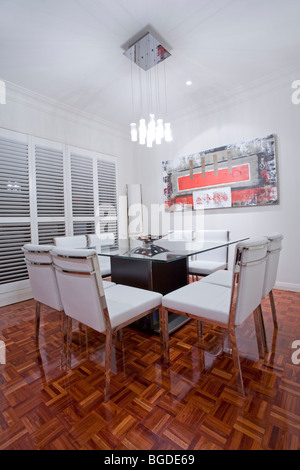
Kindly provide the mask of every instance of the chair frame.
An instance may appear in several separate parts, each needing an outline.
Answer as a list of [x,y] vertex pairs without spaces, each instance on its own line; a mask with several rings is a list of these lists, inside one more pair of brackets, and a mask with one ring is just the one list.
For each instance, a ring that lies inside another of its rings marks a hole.
[[[191,319],[197,320],[197,327],[199,340],[203,334],[203,324],[206,324],[219,327],[228,332],[232,350],[233,361],[236,375],[237,388],[240,396],[245,397],[245,394],[241,368],[237,345],[236,334],[235,317],[239,285],[239,266],[248,266],[260,263],[267,259],[267,255],[260,260],[242,263],[241,260],[242,250],[262,249],[265,245],[260,246],[250,247],[238,247],[236,255],[235,268],[231,298],[228,324],[223,323],[207,319],[207,318],[194,315],[172,309],[162,306],[162,311],[160,327],[162,332],[162,340],[163,358],[165,363],[169,365],[169,345],[168,322],[168,312],[172,312],[180,315],[189,317]],[[259,356],[262,360],[265,356],[266,350],[265,332],[263,319],[259,305],[253,312],[257,341]]]
[[[104,401],[107,402],[110,396],[111,370],[112,339],[114,334],[120,332],[120,338],[122,341],[122,334],[121,330],[125,327],[149,314],[155,309],[159,309],[159,316],[161,321],[162,312],[161,303],[152,309],[143,312],[132,319],[126,321],[112,328],[106,300],[105,293],[102,293],[98,282],[96,282],[101,307],[104,314],[106,329],[101,333],[106,336],[105,349],[105,382]],[[71,368],[71,354],[72,332],[72,317],[69,317],[64,311],[62,325],[63,343],[63,352],[65,356],[65,362],[67,370]],[[55,269],[74,275],[83,276],[92,276],[101,277],[99,266],[94,255],[85,257],[92,260],[93,271],[87,272],[80,272],[72,270],[63,269],[54,264]],[[53,257],[70,258],[70,256],[58,254],[52,254]]]

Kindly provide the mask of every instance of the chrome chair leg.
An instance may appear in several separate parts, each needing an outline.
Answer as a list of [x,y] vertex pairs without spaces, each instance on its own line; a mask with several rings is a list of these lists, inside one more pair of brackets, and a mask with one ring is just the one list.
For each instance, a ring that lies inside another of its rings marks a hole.
[[110,331],[106,333],[106,337],[105,356],[105,387],[104,400],[106,403],[109,399],[110,395],[110,387],[111,369],[111,365],[112,345],[112,332]]
[[260,317],[261,317],[260,313],[259,308],[256,308],[253,313],[255,326],[257,341],[259,356],[262,359],[264,359],[264,346],[262,326]]
[[37,344],[39,340],[40,316],[41,303],[38,301],[35,302],[35,303],[35,340]]
[[274,297],[272,289],[269,293],[269,297],[271,306],[272,313],[274,326],[276,328],[278,328],[277,316],[275,304]]
[[245,394],[243,382],[239,355],[238,352],[235,330],[233,326],[229,331],[230,342],[231,344],[232,354],[234,365],[236,372],[236,376],[237,386],[238,392],[241,397],[245,397]]
[[267,339],[266,336],[265,326],[263,317],[261,303],[258,307],[259,323],[260,321],[262,336],[262,340],[265,353],[268,353]]
[[199,340],[203,339],[204,330],[203,325],[204,324],[200,321],[197,321],[197,332],[198,338]]

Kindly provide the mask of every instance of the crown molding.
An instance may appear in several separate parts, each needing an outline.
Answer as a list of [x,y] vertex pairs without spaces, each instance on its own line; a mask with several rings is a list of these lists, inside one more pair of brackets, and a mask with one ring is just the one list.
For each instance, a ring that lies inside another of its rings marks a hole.
[[286,85],[287,80],[290,80],[290,88],[292,93],[291,85],[293,80],[300,79],[300,69],[299,66],[286,69],[288,68],[283,69],[275,74],[270,74],[228,92],[224,92],[215,97],[198,102],[194,105],[180,110],[180,114],[177,112],[169,115],[169,119],[175,124],[183,119],[190,118],[204,117],[211,114],[221,111],[229,107],[243,102],[250,101],[255,98],[265,94],[270,93]]
[[113,122],[107,121],[93,114],[90,114],[61,102],[37,93],[8,81],[5,81],[6,87],[6,101],[8,105],[10,101],[21,104],[31,109],[45,113],[53,117],[64,119],[76,124],[80,123],[81,124],[89,127],[100,128],[105,132],[121,138],[128,139],[128,131],[127,127],[119,125]]

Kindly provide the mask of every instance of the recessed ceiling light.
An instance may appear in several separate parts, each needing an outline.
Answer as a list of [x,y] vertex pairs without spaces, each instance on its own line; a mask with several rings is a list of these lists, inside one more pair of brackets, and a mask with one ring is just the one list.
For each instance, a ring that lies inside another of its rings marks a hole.
[[193,83],[192,82],[191,80],[187,80],[186,83],[187,86],[189,86]]

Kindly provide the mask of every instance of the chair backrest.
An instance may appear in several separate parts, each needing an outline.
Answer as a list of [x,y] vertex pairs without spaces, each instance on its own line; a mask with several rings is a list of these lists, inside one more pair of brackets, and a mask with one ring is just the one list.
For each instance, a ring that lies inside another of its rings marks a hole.
[[54,247],[51,252],[54,268],[55,266],[57,280],[65,314],[86,325],[100,332],[105,332],[107,322],[104,311],[106,304],[104,291],[97,253],[96,250],[88,249],[66,249]]
[[100,235],[94,234],[87,234],[87,246],[90,248],[97,248],[103,246],[113,246],[115,243],[115,238],[114,233],[110,232],[106,232],[102,233],[98,234]]
[[265,298],[274,287],[276,281],[279,261],[280,253],[282,245],[283,235],[279,233],[274,233],[276,234],[266,236],[269,240],[268,253],[268,259],[267,257],[265,276],[263,288],[262,298]]
[[[234,287],[232,294],[233,300],[237,294],[236,300],[234,324],[241,325],[252,312],[260,305],[264,280],[266,264],[268,244],[268,240],[265,236],[258,238],[251,238],[246,241],[238,243],[236,247],[235,266],[234,272],[238,275],[238,283]],[[236,288],[238,292],[234,292]]]
[[22,249],[24,253],[31,287],[33,296],[35,300],[59,311],[63,311],[63,308],[56,277],[54,268],[52,263],[52,259],[50,252],[53,247],[52,245],[43,245],[25,244]]
[[[224,241],[225,242],[229,240],[229,230],[201,230],[196,232],[196,237],[197,241],[210,242],[210,241],[215,242],[220,242]],[[197,260],[208,261],[216,261],[224,263],[228,263],[228,245],[220,248],[211,250],[203,253],[198,254],[196,257]]]
[[87,240],[86,235],[76,235],[74,236],[70,236],[56,237],[52,240],[54,240],[54,244],[55,246],[69,249],[76,248],[87,248]]
[[175,231],[170,231],[168,235],[165,237],[163,237],[169,239],[167,240],[182,241],[191,241],[195,239],[195,231],[189,230],[173,230]]

